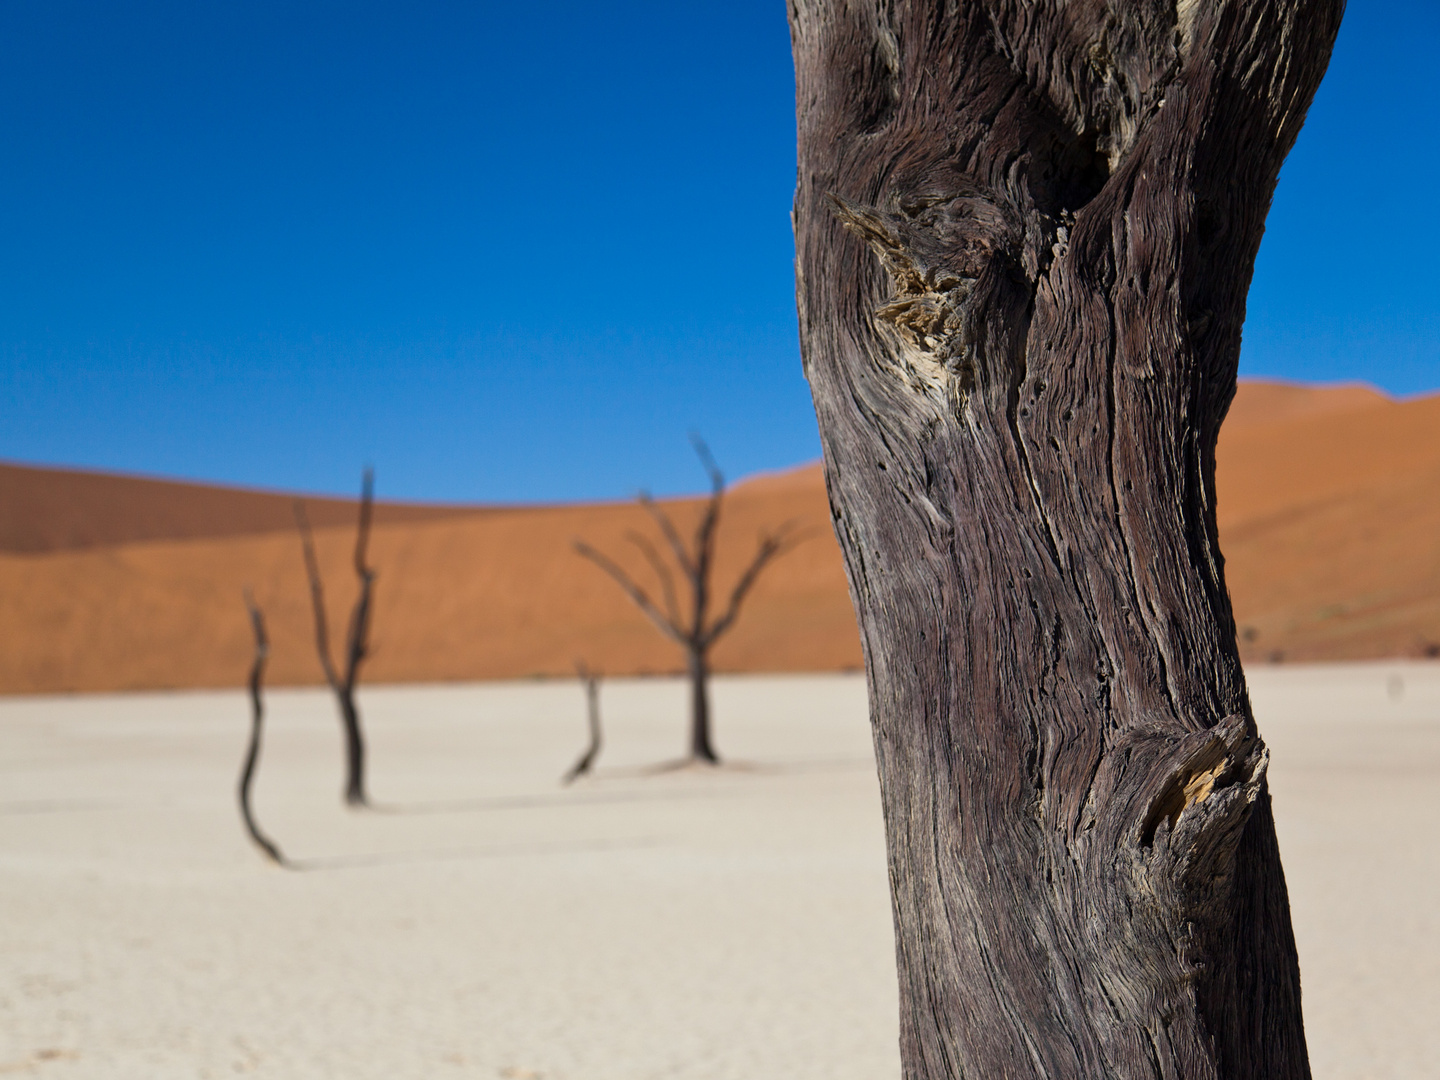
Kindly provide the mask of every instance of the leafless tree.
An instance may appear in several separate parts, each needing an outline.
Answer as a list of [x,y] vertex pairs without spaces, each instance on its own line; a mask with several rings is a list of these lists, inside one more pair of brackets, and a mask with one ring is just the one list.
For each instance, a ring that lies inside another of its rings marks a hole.
[[800,541],[791,522],[760,538],[756,553],[731,590],[727,604],[719,617],[711,618],[712,578],[717,528],[727,483],[704,442],[692,436],[694,447],[711,480],[711,495],[695,530],[692,548],[688,550],[671,516],[645,492],[638,501],[653,518],[688,588],[683,612],[674,575],[651,540],[633,529],[625,534],[655,574],[662,594],[659,604],[618,563],[582,541],[575,541],[575,550],[610,576],[661,632],[685,649],[691,692],[690,758],[704,762],[719,763],[711,738],[708,686],[710,649],[734,624],[743,602],[767,565]]
[[[1266,777],[1267,756],[1246,691],[1216,529],[1215,446],[1235,385],[1247,291],[1280,166],[1298,133],[1338,31],[1344,0],[788,0],[797,85],[796,271],[801,350],[819,421],[828,494],[863,641],[888,848],[898,967],[902,1073],[908,1080],[1003,1076],[1012,1080],[1309,1080],[1297,957]],[[1354,190],[1338,192],[1316,228],[1341,227]]]
[[314,615],[317,652],[328,684],[337,698],[345,737],[346,763],[345,802],[354,808],[369,805],[365,782],[365,746],[355,694],[361,663],[368,657],[375,570],[365,562],[373,512],[373,469],[366,468],[363,476],[358,528],[353,563],[359,582],[359,592],[351,613],[346,643],[343,675],[332,660],[322,581],[312,533],[302,501],[295,504],[295,516],[301,535]]
[[577,661],[576,670],[586,693],[589,740],[587,748],[582,755],[562,779],[562,783],[569,785],[580,776],[589,772],[599,755],[602,745],[602,736],[599,703],[599,694],[600,674],[592,670],[582,661]]
[[251,805],[251,789],[261,749],[264,711],[262,697],[263,674],[268,657],[269,647],[263,615],[247,588],[244,595],[255,639],[255,654],[249,677],[249,687],[252,709],[251,735],[238,786],[239,805],[244,824],[250,837],[266,856],[280,866],[286,866],[286,860],[277,845],[262,832],[254,818]]

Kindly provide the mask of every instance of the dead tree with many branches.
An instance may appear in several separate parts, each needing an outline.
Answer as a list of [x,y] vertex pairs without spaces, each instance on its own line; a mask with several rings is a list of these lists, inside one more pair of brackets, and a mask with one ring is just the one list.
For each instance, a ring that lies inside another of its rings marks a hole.
[[276,865],[285,866],[286,861],[278,846],[260,829],[253,816],[251,802],[251,790],[261,750],[264,710],[262,696],[263,675],[268,657],[269,645],[263,615],[247,588],[244,596],[255,640],[255,653],[248,682],[252,708],[252,721],[250,739],[238,784],[238,798],[242,820],[251,839]]
[[743,602],[766,567],[800,540],[790,523],[760,538],[756,553],[731,590],[727,603],[718,617],[711,618],[712,582],[717,530],[726,486],[725,479],[703,441],[696,437],[692,441],[711,482],[711,493],[695,530],[692,548],[687,548],[671,516],[645,492],[638,500],[655,522],[687,587],[684,611],[673,573],[651,540],[634,529],[625,535],[655,574],[662,594],[659,603],[613,560],[582,541],[575,541],[575,550],[611,577],[632,601],[662,633],[684,649],[691,692],[690,759],[715,764],[720,760],[712,744],[709,699],[710,651],[718,639],[733,627]]
[[345,741],[346,774],[344,800],[351,807],[368,806],[365,778],[365,746],[355,694],[361,665],[368,655],[375,570],[365,562],[373,513],[373,470],[367,468],[363,475],[358,527],[353,563],[359,583],[359,592],[349,620],[343,674],[332,660],[323,587],[313,536],[302,501],[295,504],[295,517],[301,535],[313,609],[317,650],[326,681],[337,698]]
[[1215,447],[1234,390],[1247,290],[1281,164],[1297,135],[1338,31],[1344,0],[789,0],[797,89],[799,163],[794,211],[800,339],[823,444],[827,487],[862,637],[888,845],[901,1003],[901,1055],[905,1080],[988,1077],[1016,1080],[1304,1080],[1308,1075],[1297,956],[1266,778],[1267,756],[1246,691],[1216,529]]

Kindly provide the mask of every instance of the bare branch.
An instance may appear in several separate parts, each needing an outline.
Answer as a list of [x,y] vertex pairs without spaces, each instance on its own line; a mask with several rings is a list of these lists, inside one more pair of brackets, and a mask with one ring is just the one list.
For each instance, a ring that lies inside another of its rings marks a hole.
[[761,538],[756,554],[732,590],[725,613],[702,634],[703,646],[707,648],[729,630],[738,616],[742,603],[766,566],[776,558],[789,552],[809,537],[807,533],[795,533],[795,522],[784,523],[776,532]]
[[352,613],[348,631],[345,686],[353,688],[358,677],[359,666],[369,654],[369,634],[371,622],[373,584],[377,572],[365,563],[373,514],[374,468],[367,467],[363,474],[357,538],[354,560],[355,569],[360,581],[359,595]]
[[715,536],[726,486],[724,477],[705,443],[697,433],[692,432],[690,439],[711,481],[711,495],[697,528],[695,538],[695,555],[696,577],[702,583],[697,594],[696,629],[698,633],[704,617],[705,589],[714,552]]
[[671,518],[653,499],[647,491],[641,491],[638,500],[656,522],[669,545],[682,571],[693,584],[697,578],[698,570],[696,562],[692,560]]
[[643,554],[661,582],[669,621],[674,625],[680,625],[681,619],[672,575],[653,545],[641,534],[632,530],[627,532],[626,536]]
[[360,664],[369,656],[369,633],[371,622],[372,603],[373,571],[368,571],[361,579],[359,595],[351,615],[347,640],[347,656],[345,676],[345,687],[352,689],[357,681]]
[[366,555],[373,513],[374,469],[367,466],[362,475],[362,495],[359,510],[359,519],[354,562],[357,575],[363,579],[374,572],[366,566]]
[[253,690],[263,672],[264,663],[268,658],[269,646],[268,637],[262,613],[256,604],[249,586],[243,588],[243,596],[251,621],[256,647],[256,659],[252,670],[250,682]]
[[249,688],[252,706],[252,720],[250,741],[238,785],[238,796],[242,820],[251,839],[275,864],[283,867],[288,864],[277,845],[264,834],[254,819],[251,806],[251,788],[259,759],[264,713],[262,695],[263,674],[268,656],[269,646],[263,615],[254,601],[250,589],[245,587],[244,596],[255,640],[255,656],[249,678]]
[[692,432],[690,436],[691,443],[700,459],[702,464],[710,478],[712,487],[712,493],[722,492],[726,486],[725,479],[707,445],[698,433]]
[[328,683],[333,688],[338,689],[340,683],[330,653],[327,618],[322,581],[311,529],[303,501],[297,500],[294,505],[294,514],[301,537],[314,614],[316,642],[321,665]]
[[641,588],[615,563],[606,556],[582,541],[576,540],[573,544],[575,552],[599,567],[617,583],[632,601],[664,633],[682,645],[687,642],[687,636],[681,627],[669,621],[651,600],[646,592]]

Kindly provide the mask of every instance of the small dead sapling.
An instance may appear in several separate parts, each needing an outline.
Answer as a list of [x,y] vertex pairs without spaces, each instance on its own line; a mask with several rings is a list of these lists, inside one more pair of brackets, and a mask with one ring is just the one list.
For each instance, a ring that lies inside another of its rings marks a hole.
[[345,803],[358,809],[368,805],[365,777],[366,758],[365,746],[355,694],[361,664],[368,657],[375,570],[365,562],[373,513],[373,470],[367,468],[363,475],[358,527],[353,563],[359,582],[359,591],[349,621],[343,673],[332,660],[329,642],[328,623],[322,581],[312,533],[302,501],[295,504],[295,516],[302,540],[314,616],[317,651],[326,680],[337,699],[345,739],[346,759]]
[[562,779],[562,783],[567,785],[590,771],[599,755],[602,745],[602,736],[599,700],[600,673],[593,671],[582,661],[577,661],[576,670],[586,695],[589,742],[585,751]]
[[255,640],[255,652],[248,683],[252,709],[252,723],[249,743],[238,785],[239,805],[243,822],[250,837],[269,859],[283,867],[287,862],[278,846],[260,829],[253,816],[251,801],[251,791],[258,764],[261,748],[264,711],[262,696],[263,675],[268,657],[269,645],[263,615],[247,587],[244,594]]

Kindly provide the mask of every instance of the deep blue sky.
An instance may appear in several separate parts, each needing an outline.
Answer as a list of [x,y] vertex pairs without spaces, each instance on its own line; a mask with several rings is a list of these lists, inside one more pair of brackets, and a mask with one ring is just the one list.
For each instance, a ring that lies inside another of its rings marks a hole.
[[[363,462],[375,463],[382,496],[460,500],[558,500],[694,489],[701,478],[685,439],[691,428],[705,434],[732,476],[818,456],[813,414],[798,363],[788,213],[794,177],[793,82],[782,0],[504,4],[11,0],[0,7],[0,458],[320,491],[352,491]],[[1440,90],[1431,74],[1440,45],[1440,7],[1431,0],[1353,0],[1330,70],[1280,184],[1252,290],[1242,371],[1312,381],[1364,379],[1403,395],[1440,387],[1440,285],[1428,220],[1440,187]]]

